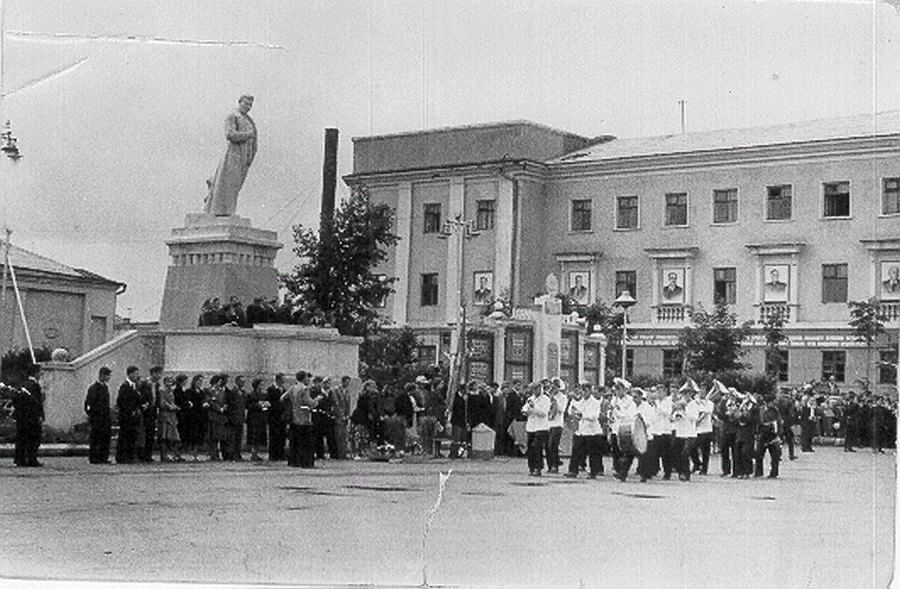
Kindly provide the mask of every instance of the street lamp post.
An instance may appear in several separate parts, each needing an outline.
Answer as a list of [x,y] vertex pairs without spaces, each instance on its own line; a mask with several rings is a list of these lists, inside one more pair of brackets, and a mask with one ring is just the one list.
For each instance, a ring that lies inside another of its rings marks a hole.
[[622,353],[621,362],[621,378],[626,379],[627,337],[628,313],[628,309],[638,302],[633,298],[628,290],[625,290],[613,303],[623,309]]

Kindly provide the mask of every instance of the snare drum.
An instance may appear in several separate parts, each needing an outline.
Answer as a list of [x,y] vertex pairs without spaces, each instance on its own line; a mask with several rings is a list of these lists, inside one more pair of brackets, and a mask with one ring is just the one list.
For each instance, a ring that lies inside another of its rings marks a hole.
[[647,436],[646,427],[644,422],[640,415],[636,415],[634,421],[627,423],[623,423],[618,426],[617,438],[620,449],[627,455],[632,456],[638,456],[647,451]]

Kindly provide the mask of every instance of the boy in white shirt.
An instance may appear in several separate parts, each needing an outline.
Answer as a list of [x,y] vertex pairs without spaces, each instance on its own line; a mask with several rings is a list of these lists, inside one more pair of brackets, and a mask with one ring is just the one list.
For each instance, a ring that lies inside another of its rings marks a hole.
[[595,387],[591,394],[587,387],[583,387],[581,399],[575,400],[570,403],[569,410],[570,415],[578,418],[578,425],[573,437],[572,455],[569,462],[568,471],[565,476],[571,478],[577,478],[579,468],[586,454],[589,464],[588,479],[595,479],[598,474],[603,474],[602,453],[601,441],[602,437],[601,414],[603,407],[601,396],[602,392],[599,387]]
[[565,383],[558,378],[554,378],[550,386],[549,392],[551,403],[551,409],[548,415],[549,427],[547,447],[547,459],[548,473],[555,474],[559,473],[558,469],[562,464],[559,458],[559,446],[562,434],[564,417],[564,412],[568,401],[568,397],[565,393]]
[[527,453],[530,475],[539,477],[543,468],[543,454],[548,440],[549,426],[548,416],[551,403],[549,397],[543,393],[542,388],[539,384],[532,384],[529,388],[530,395],[522,408],[522,413],[527,416],[526,428],[528,448]]
[[694,392],[694,401],[698,409],[697,434],[696,443],[693,449],[691,457],[693,465],[693,471],[703,475],[708,473],[709,460],[711,444],[713,439],[713,427],[712,416],[714,408],[713,402],[701,396],[699,392]]
[[679,474],[679,480],[689,481],[691,472],[690,463],[691,451],[696,441],[697,431],[697,421],[699,414],[697,404],[690,400],[686,393],[685,397],[673,403],[672,423],[674,428],[673,455],[676,460],[676,469]]

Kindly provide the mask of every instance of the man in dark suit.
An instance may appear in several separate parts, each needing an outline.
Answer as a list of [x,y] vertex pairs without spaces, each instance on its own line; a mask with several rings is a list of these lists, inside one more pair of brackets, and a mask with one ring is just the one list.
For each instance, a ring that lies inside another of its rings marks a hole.
[[119,388],[116,402],[118,418],[119,431],[116,452],[116,463],[133,463],[135,459],[135,446],[141,418],[141,407],[142,399],[137,387],[137,382],[140,376],[138,366],[129,366],[126,371],[126,379]]
[[843,409],[843,421],[842,425],[844,429],[844,452],[855,452],[854,446],[856,441],[858,429],[858,424],[860,413],[860,407],[853,392],[850,391]]
[[138,391],[141,396],[141,404],[142,424],[144,436],[144,445],[139,449],[138,456],[139,461],[147,463],[153,462],[152,454],[156,435],[156,426],[157,406],[161,384],[162,368],[154,365],[150,370],[149,380],[139,384]]
[[266,322],[265,311],[262,305],[264,299],[259,297],[254,298],[253,302],[246,307],[246,327],[252,327],[256,324]]
[[282,395],[285,393],[284,382],[284,376],[281,372],[275,375],[274,384],[268,387],[267,392],[267,399],[270,404],[267,417],[268,421],[268,445],[269,462],[285,460],[286,426],[283,417],[283,406],[281,400]]
[[111,375],[111,370],[105,366],[100,368],[97,381],[89,387],[83,408],[88,416],[90,431],[89,463],[94,464],[109,464],[109,458],[111,431],[110,396],[108,385]]
[[796,411],[793,400],[789,392],[782,390],[779,394],[775,403],[780,414],[783,427],[781,434],[783,441],[787,444],[788,448],[789,460],[795,460],[795,444],[794,433],[791,427],[798,423]]
[[14,416],[16,421],[15,464],[20,467],[39,467],[43,465],[37,459],[38,450],[40,445],[44,412],[43,404],[44,398],[39,381],[41,370],[39,365],[34,364],[28,367],[28,378],[17,393],[13,400]]
[[223,460],[243,461],[242,450],[243,433],[245,418],[246,395],[244,378],[240,376],[235,376],[235,386],[226,388],[225,397],[226,408],[225,413],[227,419],[226,428],[226,440],[227,456],[223,456]]

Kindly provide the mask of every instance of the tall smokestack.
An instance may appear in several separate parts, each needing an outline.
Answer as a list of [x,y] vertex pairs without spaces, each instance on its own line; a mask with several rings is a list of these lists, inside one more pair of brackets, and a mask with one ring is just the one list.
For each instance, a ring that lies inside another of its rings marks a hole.
[[337,152],[338,144],[338,128],[325,128],[325,134],[323,172],[323,185],[321,202],[320,225],[320,236],[323,241],[329,240],[331,236],[335,204]]

